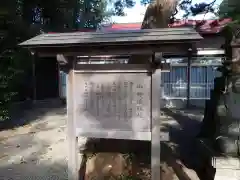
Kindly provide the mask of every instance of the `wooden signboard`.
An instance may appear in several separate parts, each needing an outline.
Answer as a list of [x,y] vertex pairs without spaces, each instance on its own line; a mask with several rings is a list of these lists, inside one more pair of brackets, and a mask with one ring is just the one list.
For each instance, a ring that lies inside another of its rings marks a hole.
[[[68,118],[67,122],[68,154],[68,180],[79,180],[78,173],[79,163],[78,154],[79,150],[77,145],[79,136],[102,138],[151,140],[151,179],[154,180],[160,179],[160,141],[164,139],[160,135],[160,98],[161,68],[159,65],[159,61],[155,59],[156,52],[167,53],[178,53],[187,52],[193,47],[192,44],[203,38],[194,30],[190,28],[182,28],[164,29],[150,29],[134,31],[105,33],[100,32],[92,33],[73,32],[69,33],[42,34],[20,44],[20,46],[27,48],[33,53],[37,52],[40,56],[57,56],[57,60],[63,67],[67,74],[67,110]],[[143,54],[153,58],[147,58],[143,63],[136,60],[136,64],[129,63],[129,64],[97,65],[91,64],[87,65],[79,64],[76,59],[77,56],[106,55],[127,55],[129,56]]]
[[75,73],[74,78],[74,105],[75,109],[74,116],[76,123],[76,130],[77,136],[95,137],[102,138],[128,139],[137,140],[151,140],[151,76],[145,72],[132,72],[130,73],[122,71],[123,72],[113,72],[109,73],[105,72],[93,73]]

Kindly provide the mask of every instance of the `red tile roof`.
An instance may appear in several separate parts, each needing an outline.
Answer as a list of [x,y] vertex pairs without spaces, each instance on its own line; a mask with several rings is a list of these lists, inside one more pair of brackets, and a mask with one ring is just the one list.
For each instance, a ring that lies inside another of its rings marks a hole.
[[[193,27],[197,25],[201,25],[199,27],[199,32],[203,34],[212,34],[219,33],[223,27],[227,25],[228,23],[232,21],[232,19],[228,18],[227,19],[209,20],[178,20],[173,23],[174,24],[169,24],[169,27],[190,27],[188,26]],[[122,23],[120,24],[111,24],[102,26],[102,30],[105,31],[110,31],[129,30],[136,30],[141,28],[141,24],[143,23]]]
[[[199,25],[199,33],[204,34],[214,34],[219,33],[222,29],[224,27],[230,22],[233,20],[230,18],[225,18],[227,19],[208,20],[176,20],[173,24],[169,24],[169,27],[173,27],[171,28],[178,27],[193,27],[197,25]],[[100,30],[106,32],[130,30],[139,30],[141,27],[141,22],[137,23],[120,23],[114,24],[102,25],[100,28]],[[79,29],[78,31],[83,32],[93,32],[96,30],[84,28],[83,29]],[[54,32],[48,32],[51,33],[56,33]]]

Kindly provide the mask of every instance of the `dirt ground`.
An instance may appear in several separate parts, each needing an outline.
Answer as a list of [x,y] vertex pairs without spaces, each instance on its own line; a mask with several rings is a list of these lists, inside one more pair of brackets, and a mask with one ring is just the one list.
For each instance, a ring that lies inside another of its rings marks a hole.
[[[117,140],[103,139],[99,140],[98,138],[97,142],[90,142],[90,145],[85,152],[86,158],[82,172],[84,172],[85,177],[82,179],[88,180],[97,179],[101,180],[110,179],[105,177],[111,176],[116,178],[121,176],[125,176],[121,180],[128,178],[136,180],[151,180],[151,158],[150,154],[151,150],[150,148],[151,146],[150,142],[137,141]],[[171,148],[170,143],[162,143],[161,154],[161,176],[163,180],[177,180],[179,179],[174,171],[172,167],[172,158],[174,154]],[[109,147],[109,143],[110,145],[114,144],[114,146]]]
[[[135,180],[151,180],[150,163],[151,146],[150,142],[140,141],[117,140],[107,139],[91,139],[86,145],[85,153],[91,158],[86,157],[86,163],[83,172],[85,172],[85,180],[95,179],[97,177],[102,180],[107,179],[103,177],[115,176],[116,177],[123,174],[127,177],[132,176],[136,178]],[[192,147],[192,141],[196,134],[197,134],[202,115],[201,111],[177,111],[163,110],[161,119],[162,121],[162,131],[167,131],[170,135],[170,142],[161,142],[161,179],[166,180],[198,180],[197,174],[191,169],[194,163]],[[186,165],[183,163],[183,159],[187,161]]]
[[[23,118],[28,119],[29,124],[12,129],[7,129],[0,132],[0,179],[6,180],[15,179],[13,180],[40,179],[63,180],[67,179],[67,159],[66,124],[66,108],[62,107],[53,108],[41,107],[42,108],[33,109],[26,112]],[[169,122],[164,125],[163,129],[170,132],[170,143],[163,143],[161,155],[163,180],[178,180],[176,174],[173,170],[171,163],[175,157],[178,159],[180,156],[189,156],[189,143],[194,135],[201,119],[202,113],[197,111],[193,112],[177,111],[179,112],[166,111],[163,116]],[[131,166],[127,166],[129,168],[126,174],[132,173],[144,179],[148,180],[150,175],[149,169],[150,165],[149,156],[150,144],[146,142],[129,142],[118,140],[101,140],[101,146],[95,144],[95,149],[90,150],[90,147],[86,153],[87,155],[92,154],[94,150],[98,152],[87,163],[85,169],[85,174],[96,173],[97,171],[91,163],[94,162],[105,160],[105,165],[113,162],[110,157],[116,157],[114,158],[120,164],[118,168],[115,168],[116,172],[124,171],[126,172],[126,163],[129,163],[125,156],[133,155]],[[113,152],[106,152],[106,150],[99,150],[96,147],[104,147],[108,146],[115,147],[115,150],[107,150]],[[125,152],[117,152],[119,146],[115,146],[116,144],[120,145]],[[108,172],[112,172],[115,167],[107,165],[112,170],[104,169]],[[79,138],[80,141],[85,142],[86,138]],[[185,147],[178,149],[180,144]],[[173,157],[172,153],[176,153]],[[171,150],[170,152],[171,147],[175,147]],[[103,167],[102,169],[98,171],[103,171]]]

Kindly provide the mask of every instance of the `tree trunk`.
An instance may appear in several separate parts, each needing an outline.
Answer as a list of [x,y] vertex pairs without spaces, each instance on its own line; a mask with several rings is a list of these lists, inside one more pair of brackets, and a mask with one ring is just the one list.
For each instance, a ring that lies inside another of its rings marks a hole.
[[[240,38],[239,34],[240,30],[240,26],[238,25],[223,33],[226,35],[226,42],[225,46],[227,57],[220,69],[222,73],[221,81],[216,81],[214,89],[209,102],[212,106],[208,111],[205,111],[202,128],[199,136],[212,139],[217,151],[226,155],[231,156],[239,156],[240,140],[240,120],[239,105],[240,97]],[[208,109],[208,106],[204,108]]]
[[[141,29],[147,29],[164,28],[168,28],[168,24],[170,23],[170,19],[174,12],[176,8],[177,2],[177,0],[154,0],[156,1],[152,1],[148,6],[142,23]],[[129,62],[130,64],[147,63],[147,59],[151,58],[148,56],[150,55],[133,55],[129,60]]]
[[170,19],[174,12],[176,8],[177,2],[176,0],[157,0],[151,3],[150,3],[146,11],[143,22],[142,23],[142,29],[146,29],[163,28],[167,28],[169,23],[170,23]]

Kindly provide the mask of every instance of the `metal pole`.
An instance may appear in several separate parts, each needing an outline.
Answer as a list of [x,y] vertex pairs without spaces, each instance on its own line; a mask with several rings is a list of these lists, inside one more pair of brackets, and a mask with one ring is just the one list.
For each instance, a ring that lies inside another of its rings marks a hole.
[[192,50],[190,47],[188,50],[188,55],[187,70],[187,105],[186,105],[188,109],[190,106],[190,98],[191,82],[191,62],[192,54]]
[[205,76],[205,81],[206,85],[205,88],[206,86],[205,91],[205,98],[207,98],[208,91],[209,87],[208,80],[208,67],[210,66],[205,66],[206,71]]

